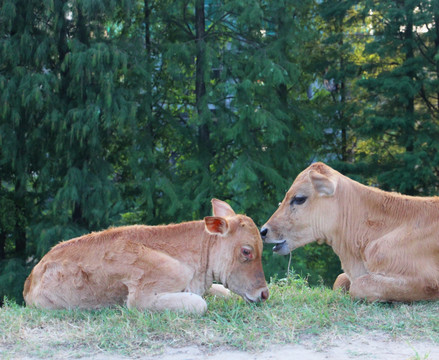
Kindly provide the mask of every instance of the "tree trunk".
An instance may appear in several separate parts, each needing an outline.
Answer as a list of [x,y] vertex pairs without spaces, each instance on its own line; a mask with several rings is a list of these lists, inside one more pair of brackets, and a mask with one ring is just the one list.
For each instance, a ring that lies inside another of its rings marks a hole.
[[7,233],[2,231],[1,233],[0,231],[0,261],[5,259],[5,249]]
[[72,221],[76,224],[80,226],[84,226],[84,222],[81,205],[75,201],[74,208],[72,215]]
[[[206,69],[205,40],[205,7],[204,0],[196,0],[195,10],[196,42],[196,82],[195,86],[196,104],[196,109],[200,123],[198,130],[198,149],[199,153],[198,157],[203,165],[200,173],[201,177],[200,181],[202,181],[204,172],[209,171],[209,167],[212,157],[212,148],[210,142],[210,136],[209,127],[207,121],[208,112],[209,110],[205,101],[206,87],[204,76]],[[207,205],[207,201],[200,204],[200,214],[205,214],[210,212],[210,206]],[[210,189],[208,189],[208,193],[210,193]]]
[[151,10],[149,0],[144,0],[144,12],[145,34],[144,38],[145,44],[145,51],[147,72],[146,85],[145,83],[146,89],[145,105],[147,118],[148,122],[151,123],[152,117],[152,66],[151,62],[152,54],[151,44],[150,21]]
[[16,257],[24,258],[26,249],[26,234],[25,229],[26,225],[25,223],[26,219],[25,212],[25,199],[24,186],[22,185],[20,180],[17,180],[15,187],[14,201],[15,203],[15,212],[16,224],[15,224],[13,236],[15,240],[15,253]]
[[[204,74],[206,62],[205,55],[205,7],[204,0],[197,0],[196,3],[195,13],[196,23],[196,85],[195,89],[196,97],[196,108],[198,116],[204,120],[202,115],[205,115],[206,107],[203,103],[206,92],[206,85],[204,79]],[[210,136],[207,123],[203,122],[199,128],[200,151],[207,150],[203,147],[208,147]]]
[[[433,53],[438,54],[439,52],[439,13],[435,13],[434,15],[435,33],[435,42],[434,40],[435,46],[435,52]],[[437,60],[436,61],[436,79],[439,79],[439,59]],[[436,111],[439,111],[439,92],[438,90],[436,97],[437,95]],[[438,8],[434,8],[434,10],[439,12],[439,6],[437,5],[435,6]]]
[[[346,89],[345,85],[346,79],[346,71],[345,66],[344,55],[341,51],[340,55],[339,62],[341,76],[340,83],[340,94],[339,115],[338,113],[340,123],[341,131],[341,155],[342,161],[347,161],[347,122],[344,115],[346,106]],[[344,44],[344,40],[343,36],[345,30],[343,24],[343,19],[340,19],[339,28],[340,39],[339,42],[339,48],[343,49]]]
[[[413,153],[414,149],[414,142],[416,137],[415,130],[415,109],[414,105],[415,101],[414,96],[410,96],[407,100],[408,100],[405,112],[407,119],[407,125],[405,130],[407,134],[406,147],[406,152]],[[414,58],[413,40],[413,13],[407,13],[407,21],[406,28],[404,34],[406,54],[405,61],[409,60]],[[416,195],[415,186],[410,186],[410,188],[405,192],[409,195]],[[411,70],[407,74],[411,81],[414,82],[417,75]]]

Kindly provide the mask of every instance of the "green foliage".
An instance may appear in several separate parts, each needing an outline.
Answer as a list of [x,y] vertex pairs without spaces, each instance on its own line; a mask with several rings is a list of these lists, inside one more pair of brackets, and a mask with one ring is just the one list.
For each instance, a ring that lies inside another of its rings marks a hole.
[[281,256],[271,253],[272,246],[266,246],[266,250],[263,255],[263,262],[266,279],[279,279],[291,273],[296,274],[305,279],[309,285],[314,286],[323,285],[332,288],[333,283],[338,275],[341,271],[341,265],[337,256],[329,246],[312,243],[296,250],[290,254],[292,256]]
[[[376,59],[365,67],[367,76],[358,83],[367,90],[369,107],[365,109],[365,117],[356,123],[356,131],[362,139],[373,139],[373,142],[363,142],[362,151],[358,153],[357,160],[370,164],[373,174],[367,173],[366,176],[374,175],[379,184],[384,188],[410,194],[433,195],[438,193],[438,181],[437,177],[439,166],[437,154],[438,120],[438,61],[433,58],[439,49],[438,30],[438,10],[436,2],[409,1],[401,3],[390,1],[370,3],[372,23],[376,24],[374,40],[366,46],[365,52]],[[379,154],[373,155],[375,144],[379,144],[382,149]],[[381,22],[382,17],[390,21]]]
[[7,296],[10,299],[20,304],[22,303],[23,299],[23,285],[28,274],[29,270],[22,259],[15,258],[8,260],[4,260],[0,262],[0,300]]
[[[268,219],[298,173],[314,160],[323,160],[360,182],[410,194],[434,195],[438,192],[439,148],[438,96],[439,92],[438,11],[436,1],[284,1],[267,2],[243,0],[182,2],[149,0],[120,2],[100,0],[36,2],[4,0],[0,6],[0,227],[1,292],[20,301],[18,289],[26,276],[19,275],[13,284],[11,274],[25,274],[57,242],[112,225],[139,223],[156,224],[198,219],[210,214],[210,198],[226,199],[238,212],[246,212],[260,226]],[[292,267],[312,283],[330,285],[341,268],[331,249],[312,245],[292,253]],[[284,276],[289,259],[273,256],[268,246],[263,255],[267,277]]]
[[[113,180],[114,166],[109,159],[109,151],[116,138],[121,139],[136,103],[126,96],[122,79],[127,70],[127,55],[105,34],[103,19],[109,20],[119,7],[113,3],[97,2],[73,2],[68,4],[58,1],[44,3],[20,1],[13,2],[5,1],[0,11],[0,19],[8,19],[1,28],[0,102],[2,109],[0,116],[1,152],[1,203],[13,201],[13,206],[2,209],[2,251],[0,260],[8,259],[3,266],[2,282],[18,300],[14,287],[22,287],[25,277],[15,268],[19,262],[24,269],[24,259],[31,259],[32,264],[58,242],[72,235],[109,226],[121,209],[119,195]],[[10,275],[16,273],[16,282],[11,286]],[[118,149],[113,147],[113,157]]]

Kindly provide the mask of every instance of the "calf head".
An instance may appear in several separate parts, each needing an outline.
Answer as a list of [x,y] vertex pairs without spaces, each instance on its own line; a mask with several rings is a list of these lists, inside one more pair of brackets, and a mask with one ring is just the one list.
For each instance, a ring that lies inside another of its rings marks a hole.
[[211,234],[218,235],[210,250],[211,252],[210,259],[215,280],[219,281],[227,288],[241,296],[248,302],[262,301],[267,299],[269,294],[263,270],[261,261],[263,246],[259,231],[255,224],[249,217],[242,215],[237,215],[227,203],[216,199],[212,199],[213,212],[213,216],[205,218],[205,229]]
[[300,173],[294,182],[277,210],[271,217],[261,230],[261,235],[265,243],[274,243],[273,251],[281,255],[285,255],[294,249],[314,241],[322,242],[327,240],[327,234],[336,226],[338,208],[335,198],[337,183],[337,173],[329,167],[322,163],[315,163]]

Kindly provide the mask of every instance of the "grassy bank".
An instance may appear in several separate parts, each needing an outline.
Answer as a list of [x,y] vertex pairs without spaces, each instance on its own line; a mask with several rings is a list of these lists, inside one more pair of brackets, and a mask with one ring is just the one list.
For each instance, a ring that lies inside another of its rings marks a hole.
[[166,346],[198,345],[213,350],[217,347],[237,348],[247,350],[259,350],[275,344],[294,343],[309,339],[322,344],[332,339],[359,333],[367,334],[375,332],[384,333],[399,340],[439,342],[439,302],[424,302],[412,304],[369,304],[352,300],[346,295],[324,288],[309,288],[303,279],[291,278],[270,284],[270,298],[267,303],[259,305],[245,304],[238,296],[227,299],[208,297],[208,312],[203,316],[191,316],[169,312],[160,313],[140,312],[122,307],[97,311],[49,311],[30,309],[9,302],[0,311],[0,359],[13,359],[25,354],[35,358],[50,358],[66,352],[75,357],[101,351],[125,355],[157,354]]

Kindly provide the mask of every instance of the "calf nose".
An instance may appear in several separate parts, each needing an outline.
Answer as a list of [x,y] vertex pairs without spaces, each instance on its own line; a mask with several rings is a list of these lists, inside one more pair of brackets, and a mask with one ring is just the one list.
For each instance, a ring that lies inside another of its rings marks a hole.
[[262,301],[264,301],[268,299],[269,295],[269,290],[267,289],[263,290],[261,293],[261,297]]
[[264,227],[263,227],[260,232],[260,234],[263,240],[264,240],[268,232],[268,228]]

